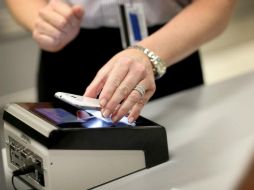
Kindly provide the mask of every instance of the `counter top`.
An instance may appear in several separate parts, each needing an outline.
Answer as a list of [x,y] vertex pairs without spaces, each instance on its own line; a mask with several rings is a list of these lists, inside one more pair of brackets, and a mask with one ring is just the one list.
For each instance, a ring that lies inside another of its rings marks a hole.
[[209,86],[204,86],[189,90],[149,103],[145,108],[142,115],[166,127],[171,160],[166,163],[148,170],[145,170],[100,187],[95,190],[179,190],[232,190],[239,182],[254,153],[254,73],[249,74]]

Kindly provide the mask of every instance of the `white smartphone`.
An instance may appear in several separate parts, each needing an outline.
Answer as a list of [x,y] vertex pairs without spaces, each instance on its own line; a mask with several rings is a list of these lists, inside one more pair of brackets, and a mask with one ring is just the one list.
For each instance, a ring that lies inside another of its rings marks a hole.
[[95,110],[100,110],[101,108],[99,103],[99,99],[92,98],[79,95],[73,94],[62,92],[56,92],[54,96],[59,99],[65,102],[78,108],[84,109]]

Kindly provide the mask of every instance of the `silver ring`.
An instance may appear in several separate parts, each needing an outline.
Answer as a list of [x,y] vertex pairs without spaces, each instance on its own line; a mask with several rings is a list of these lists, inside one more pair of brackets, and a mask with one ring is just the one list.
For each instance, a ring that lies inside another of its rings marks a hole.
[[145,88],[143,85],[137,84],[139,85],[135,85],[137,86],[132,90],[135,90],[139,92],[142,98],[144,97],[146,89]]

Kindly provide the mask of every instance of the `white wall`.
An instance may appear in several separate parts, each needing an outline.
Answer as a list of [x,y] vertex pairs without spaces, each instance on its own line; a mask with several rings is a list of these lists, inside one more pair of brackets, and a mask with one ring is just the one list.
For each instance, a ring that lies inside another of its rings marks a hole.
[[0,98],[4,95],[12,93],[18,91],[30,88],[34,88],[36,83],[37,63],[38,55],[39,51],[37,46],[31,38],[31,34],[18,25],[16,23],[9,13],[7,9],[6,9],[2,0],[0,0]]
[[22,90],[30,88],[34,88],[36,84],[36,77],[38,61],[37,62],[38,56],[38,48],[35,44],[30,37],[27,37],[19,39],[6,41],[1,43],[0,48],[0,96]]
[[239,0],[238,1],[235,11],[227,28],[223,34],[214,40],[208,43],[202,47],[203,65],[203,70],[206,84],[211,84],[216,83],[220,81],[229,79],[236,76],[253,71],[254,69],[254,10],[254,0],[247,0],[243,1]]

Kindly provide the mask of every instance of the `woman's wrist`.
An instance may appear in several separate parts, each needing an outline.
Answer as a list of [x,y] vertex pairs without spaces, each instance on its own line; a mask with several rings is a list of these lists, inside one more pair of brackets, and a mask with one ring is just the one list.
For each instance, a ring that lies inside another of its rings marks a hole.
[[166,72],[167,67],[166,66],[165,62],[157,55],[153,52],[149,50],[150,49],[144,47],[140,45],[132,45],[134,46],[130,46],[129,49],[136,49],[141,51],[146,55],[150,62],[152,66],[155,79],[158,79],[162,77]]

